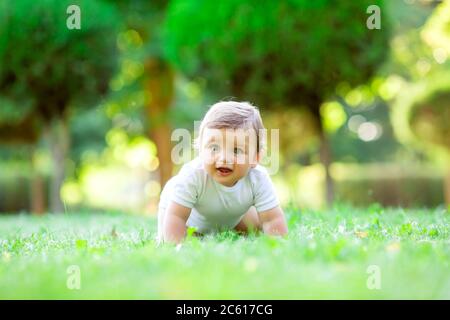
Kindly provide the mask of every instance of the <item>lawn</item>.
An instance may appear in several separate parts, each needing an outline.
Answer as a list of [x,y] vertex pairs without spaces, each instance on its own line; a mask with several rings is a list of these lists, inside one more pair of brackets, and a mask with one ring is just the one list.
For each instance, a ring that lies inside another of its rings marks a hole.
[[[25,215],[0,215],[0,299],[179,299],[348,299],[450,299],[450,213],[444,208],[411,210],[398,208],[388,209],[374,205],[366,209],[357,209],[346,206],[337,206],[327,211],[286,209],[290,232],[287,238],[279,239],[254,235],[243,237],[229,231],[202,239],[190,237],[181,247],[166,245],[157,247],[153,239],[156,231],[155,218],[121,214],[85,213],[39,216]],[[79,271],[80,288],[73,287]]]

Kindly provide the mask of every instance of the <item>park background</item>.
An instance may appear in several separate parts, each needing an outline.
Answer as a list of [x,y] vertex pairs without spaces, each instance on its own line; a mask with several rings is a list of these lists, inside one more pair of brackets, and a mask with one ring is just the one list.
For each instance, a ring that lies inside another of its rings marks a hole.
[[[448,242],[448,206],[450,202],[450,2],[426,0],[316,1],[192,1],[188,0],[156,1],[112,1],[0,0],[0,216],[3,216],[3,261],[9,261],[16,251],[26,247],[24,243],[12,242],[13,230],[27,230],[24,217],[41,217],[45,223],[35,232],[45,235],[55,216],[68,218],[55,224],[83,226],[74,216],[95,216],[99,225],[108,214],[129,217],[155,217],[162,185],[181,168],[171,162],[171,150],[178,141],[170,141],[173,129],[184,128],[194,133],[194,122],[200,120],[210,105],[220,100],[249,101],[260,108],[266,129],[280,129],[280,170],[272,177],[283,206],[290,214],[290,223],[296,223],[295,213],[324,212],[332,217],[335,213],[329,208],[343,208],[361,214],[380,214],[385,209],[400,210],[404,220],[399,232],[407,237],[416,229],[405,212],[423,209],[430,217],[437,213],[444,220],[434,221],[424,234]],[[80,250],[90,247],[88,237],[73,236],[71,245]],[[117,238],[120,222],[116,221],[110,235]],[[389,252],[398,250],[395,242],[386,244]],[[62,291],[48,291],[48,297],[57,297]],[[80,28],[76,28],[77,7],[80,11]],[[369,236],[363,231],[356,231],[360,239]],[[25,285],[16,295],[26,295]],[[148,242],[154,230],[144,236]],[[39,280],[32,281],[39,288]]]
[[[448,4],[434,1],[387,1],[381,8],[380,30],[366,27],[374,11],[365,12],[370,3],[340,4],[296,2],[279,3],[225,2],[216,17],[216,4],[205,2],[201,11],[195,2],[119,1],[101,6],[91,5],[81,12],[81,29],[67,29],[65,4],[44,3],[34,6],[3,4],[2,14],[15,14],[9,19],[2,18],[0,109],[0,212],[28,211],[34,213],[72,211],[84,208],[113,209],[136,213],[154,214],[161,186],[179,169],[172,163],[170,154],[177,141],[171,142],[172,129],[183,128],[194,131],[194,121],[199,121],[209,106],[216,101],[230,99],[249,101],[261,109],[266,127],[280,129],[280,169],[274,180],[283,203],[292,202],[302,207],[320,207],[333,200],[364,206],[376,202],[386,206],[436,206],[449,201],[449,110],[448,106],[450,34],[448,30]],[[302,5],[315,12],[305,16]]]

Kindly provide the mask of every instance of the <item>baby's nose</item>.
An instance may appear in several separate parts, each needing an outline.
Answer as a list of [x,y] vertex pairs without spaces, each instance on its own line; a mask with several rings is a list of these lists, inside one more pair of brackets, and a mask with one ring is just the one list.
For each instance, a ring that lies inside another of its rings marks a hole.
[[232,154],[231,154],[227,152],[220,152],[220,153],[217,160],[220,163],[233,163],[233,158]]

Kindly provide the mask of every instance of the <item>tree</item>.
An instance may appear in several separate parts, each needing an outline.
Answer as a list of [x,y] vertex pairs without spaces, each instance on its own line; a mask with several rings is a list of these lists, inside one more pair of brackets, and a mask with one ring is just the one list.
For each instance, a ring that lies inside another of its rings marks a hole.
[[168,8],[165,30],[166,53],[173,63],[189,76],[206,78],[210,87],[220,96],[234,95],[237,99],[250,100],[262,107],[277,111],[290,107],[296,108],[305,107],[312,113],[320,140],[320,158],[326,170],[327,200],[329,204],[333,199],[333,188],[329,169],[331,154],[320,112],[321,103],[333,98],[336,86],[344,81],[352,87],[369,80],[386,56],[388,40],[388,24],[382,13],[381,30],[369,30],[365,23],[369,16],[366,11],[370,5],[378,5],[383,9],[383,1],[333,1],[329,0],[313,1],[304,0],[280,1],[233,0],[219,2],[173,0]]
[[[50,204],[52,212],[61,212],[63,208],[59,193],[65,174],[65,159],[70,144],[67,126],[67,119],[72,108],[85,108],[94,106],[107,91],[110,78],[115,71],[117,58],[116,41],[116,32],[120,20],[118,14],[112,6],[99,0],[45,0],[37,2],[30,0],[20,0],[14,1],[0,0],[0,129],[21,128],[31,132],[32,137],[45,135],[50,145],[54,169],[51,186]],[[71,29],[72,19],[78,19],[80,23],[79,28]],[[75,12],[73,5],[78,6],[80,13],[79,17],[74,16]]]
[[426,152],[434,162],[441,163],[446,171],[444,179],[444,195],[446,202],[450,204],[450,169],[448,165],[450,158],[450,102],[450,61],[448,57],[450,53],[450,35],[448,27],[450,20],[450,2],[443,2],[435,10],[426,22],[422,29],[412,30],[402,41],[402,46],[393,53],[397,58],[396,62],[408,82],[404,81],[399,94],[395,102],[391,116],[395,131],[400,140],[406,144],[411,145]]
[[396,110],[393,116],[394,126],[401,140],[426,152],[438,162],[441,162],[446,170],[446,174],[444,178],[444,197],[447,204],[450,204],[450,170],[448,166],[450,159],[450,128],[448,124],[450,120],[450,81],[449,72],[444,72],[426,78],[418,83],[410,84],[404,87],[404,92],[397,100],[395,106]]
[[[117,100],[133,94],[139,91],[145,92],[145,100],[139,108],[145,110],[145,115],[148,134],[157,147],[157,155],[159,162],[159,181],[162,188],[171,175],[173,167],[171,159],[171,122],[169,116],[170,107],[174,99],[175,84],[174,73],[170,65],[165,58],[162,49],[161,26],[165,16],[166,0],[151,1],[143,0],[121,0],[111,2],[118,7],[126,26],[128,30],[123,34],[122,57],[127,61],[142,66],[142,73],[137,72],[135,78],[128,76],[128,80],[133,84],[118,91]],[[124,73],[129,73],[126,64],[123,69]]]

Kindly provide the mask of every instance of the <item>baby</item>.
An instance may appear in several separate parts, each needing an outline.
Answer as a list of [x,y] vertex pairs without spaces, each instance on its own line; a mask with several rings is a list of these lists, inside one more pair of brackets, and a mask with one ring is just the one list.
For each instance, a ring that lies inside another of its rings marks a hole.
[[214,104],[206,114],[200,125],[197,146],[199,150],[199,156],[182,167],[179,173],[168,181],[161,194],[158,212],[158,241],[178,243],[185,238],[187,227],[194,227],[196,232],[202,234],[230,229],[244,233],[261,230],[267,235],[285,235],[287,231],[286,221],[267,171],[257,163],[261,160],[263,146],[260,140],[260,130],[264,128],[259,112],[255,107],[246,102],[225,101]]

